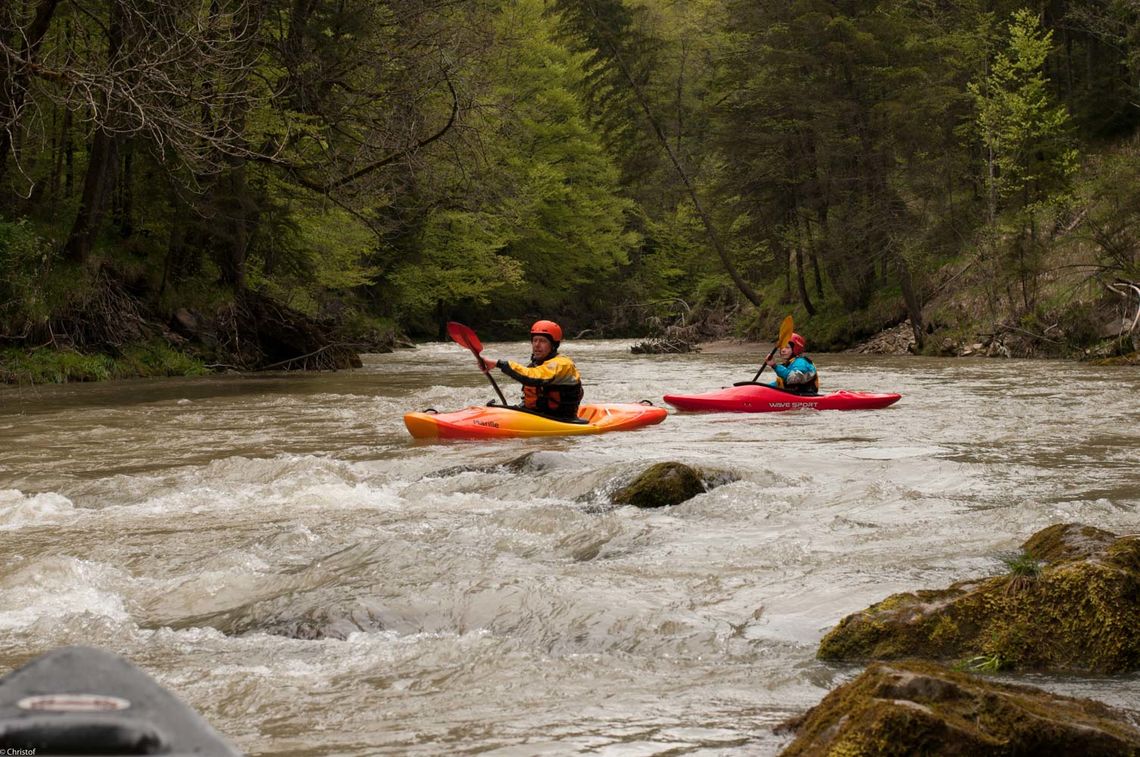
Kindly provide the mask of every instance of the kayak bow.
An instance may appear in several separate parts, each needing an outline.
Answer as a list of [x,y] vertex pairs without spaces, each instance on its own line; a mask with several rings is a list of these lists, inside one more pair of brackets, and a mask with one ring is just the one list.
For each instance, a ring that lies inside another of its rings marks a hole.
[[128,661],[109,652],[91,647],[73,646],[54,649],[0,679],[0,748],[0,754],[103,755],[163,754],[172,757],[207,755],[214,757],[238,757],[239,752],[225,741],[201,716]]

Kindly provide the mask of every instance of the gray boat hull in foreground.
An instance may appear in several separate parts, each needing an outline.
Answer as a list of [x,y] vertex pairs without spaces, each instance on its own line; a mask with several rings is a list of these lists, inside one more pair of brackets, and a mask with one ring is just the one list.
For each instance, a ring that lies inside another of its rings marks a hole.
[[73,646],[54,649],[0,679],[0,754],[69,755],[207,755],[225,757],[241,755],[200,716],[133,664],[118,656],[96,648]]

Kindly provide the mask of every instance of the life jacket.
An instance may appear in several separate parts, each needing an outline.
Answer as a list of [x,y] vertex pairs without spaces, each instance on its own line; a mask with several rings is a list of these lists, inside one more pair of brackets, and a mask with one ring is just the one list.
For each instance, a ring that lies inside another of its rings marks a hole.
[[528,409],[536,410],[542,413],[561,418],[576,418],[578,409],[584,394],[582,386],[577,384],[536,386],[523,386],[524,406]]
[[[813,371],[811,379],[805,382],[801,382],[792,384],[786,384],[783,378],[777,377],[776,382],[778,387],[789,392],[802,395],[814,395],[819,393],[819,380],[817,371]],[[797,359],[802,359],[806,361],[814,367],[814,363],[810,358],[805,355],[800,355],[789,360],[783,365],[788,366]]]
[[540,363],[532,362],[526,366],[503,360],[499,361],[499,366],[507,375],[523,384],[523,407],[555,418],[575,419],[584,393],[579,374],[572,360],[555,352]]

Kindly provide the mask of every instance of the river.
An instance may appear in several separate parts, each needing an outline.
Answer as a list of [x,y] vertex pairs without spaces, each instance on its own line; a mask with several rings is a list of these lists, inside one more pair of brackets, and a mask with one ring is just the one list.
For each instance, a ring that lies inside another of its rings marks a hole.
[[[448,342],[380,355],[367,355],[360,370],[306,375],[266,374],[0,389],[0,674],[60,644],[90,644],[127,656],[200,712],[237,747],[252,755],[775,755],[791,738],[772,727],[809,707],[862,668],[816,661],[817,642],[838,620],[891,594],[997,574],[1027,536],[1052,523],[1078,521],[1121,533],[1135,532],[1140,501],[1140,370],[1069,362],[816,355],[824,389],[900,391],[898,404],[878,411],[669,415],[662,424],[642,430],[562,439],[429,443],[412,441],[400,419],[405,410],[483,404],[495,395],[468,352]],[[626,341],[568,342],[586,382],[587,401],[661,401],[666,392],[705,391],[753,376],[762,348],[716,345],[682,356],[633,356]],[[738,479],[676,507],[658,510],[607,507],[606,492],[652,463],[671,460],[733,473]],[[1092,697],[1140,716],[1140,674],[1103,678],[1017,677],[1060,693]],[[488,343],[487,356],[523,358],[527,345]],[[521,472],[494,467],[531,453]]]

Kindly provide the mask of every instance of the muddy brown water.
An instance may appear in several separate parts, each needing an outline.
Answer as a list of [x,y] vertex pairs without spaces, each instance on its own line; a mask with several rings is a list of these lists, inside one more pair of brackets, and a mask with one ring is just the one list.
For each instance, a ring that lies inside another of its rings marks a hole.
[[[442,343],[366,358],[361,370],[325,374],[233,376],[0,389],[0,674],[57,645],[87,643],[125,655],[198,710],[239,748],[254,755],[776,754],[789,740],[772,726],[809,707],[861,668],[816,661],[816,643],[839,619],[891,594],[999,573],[1025,537],[1052,523],[1080,521],[1121,533],[1137,531],[1140,486],[1140,371],[1063,362],[817,355],[824,389],[898,390],[903,400],[881,411],[670,415],[661,425],[638,431],[562,439],[426,443],[411,440],[400,421],[406,410],[483,404],[495,395],[466,350]],[[684,356],[633,356],[626,341],[567,343],[584,376],[588,401],[633,401],[716,388],[754,375],[762,348],[718,345]],[[607,509],[606,492],[653,462],[669,460],[733,472],[739,479],[668,510]],[[1140,716],[1140,676],[1021,679],[1054,691],[1098,699]],[[487,344],[486,355],[523,358],[526,345]],[[494,467],[534,452],[520,473]]]

